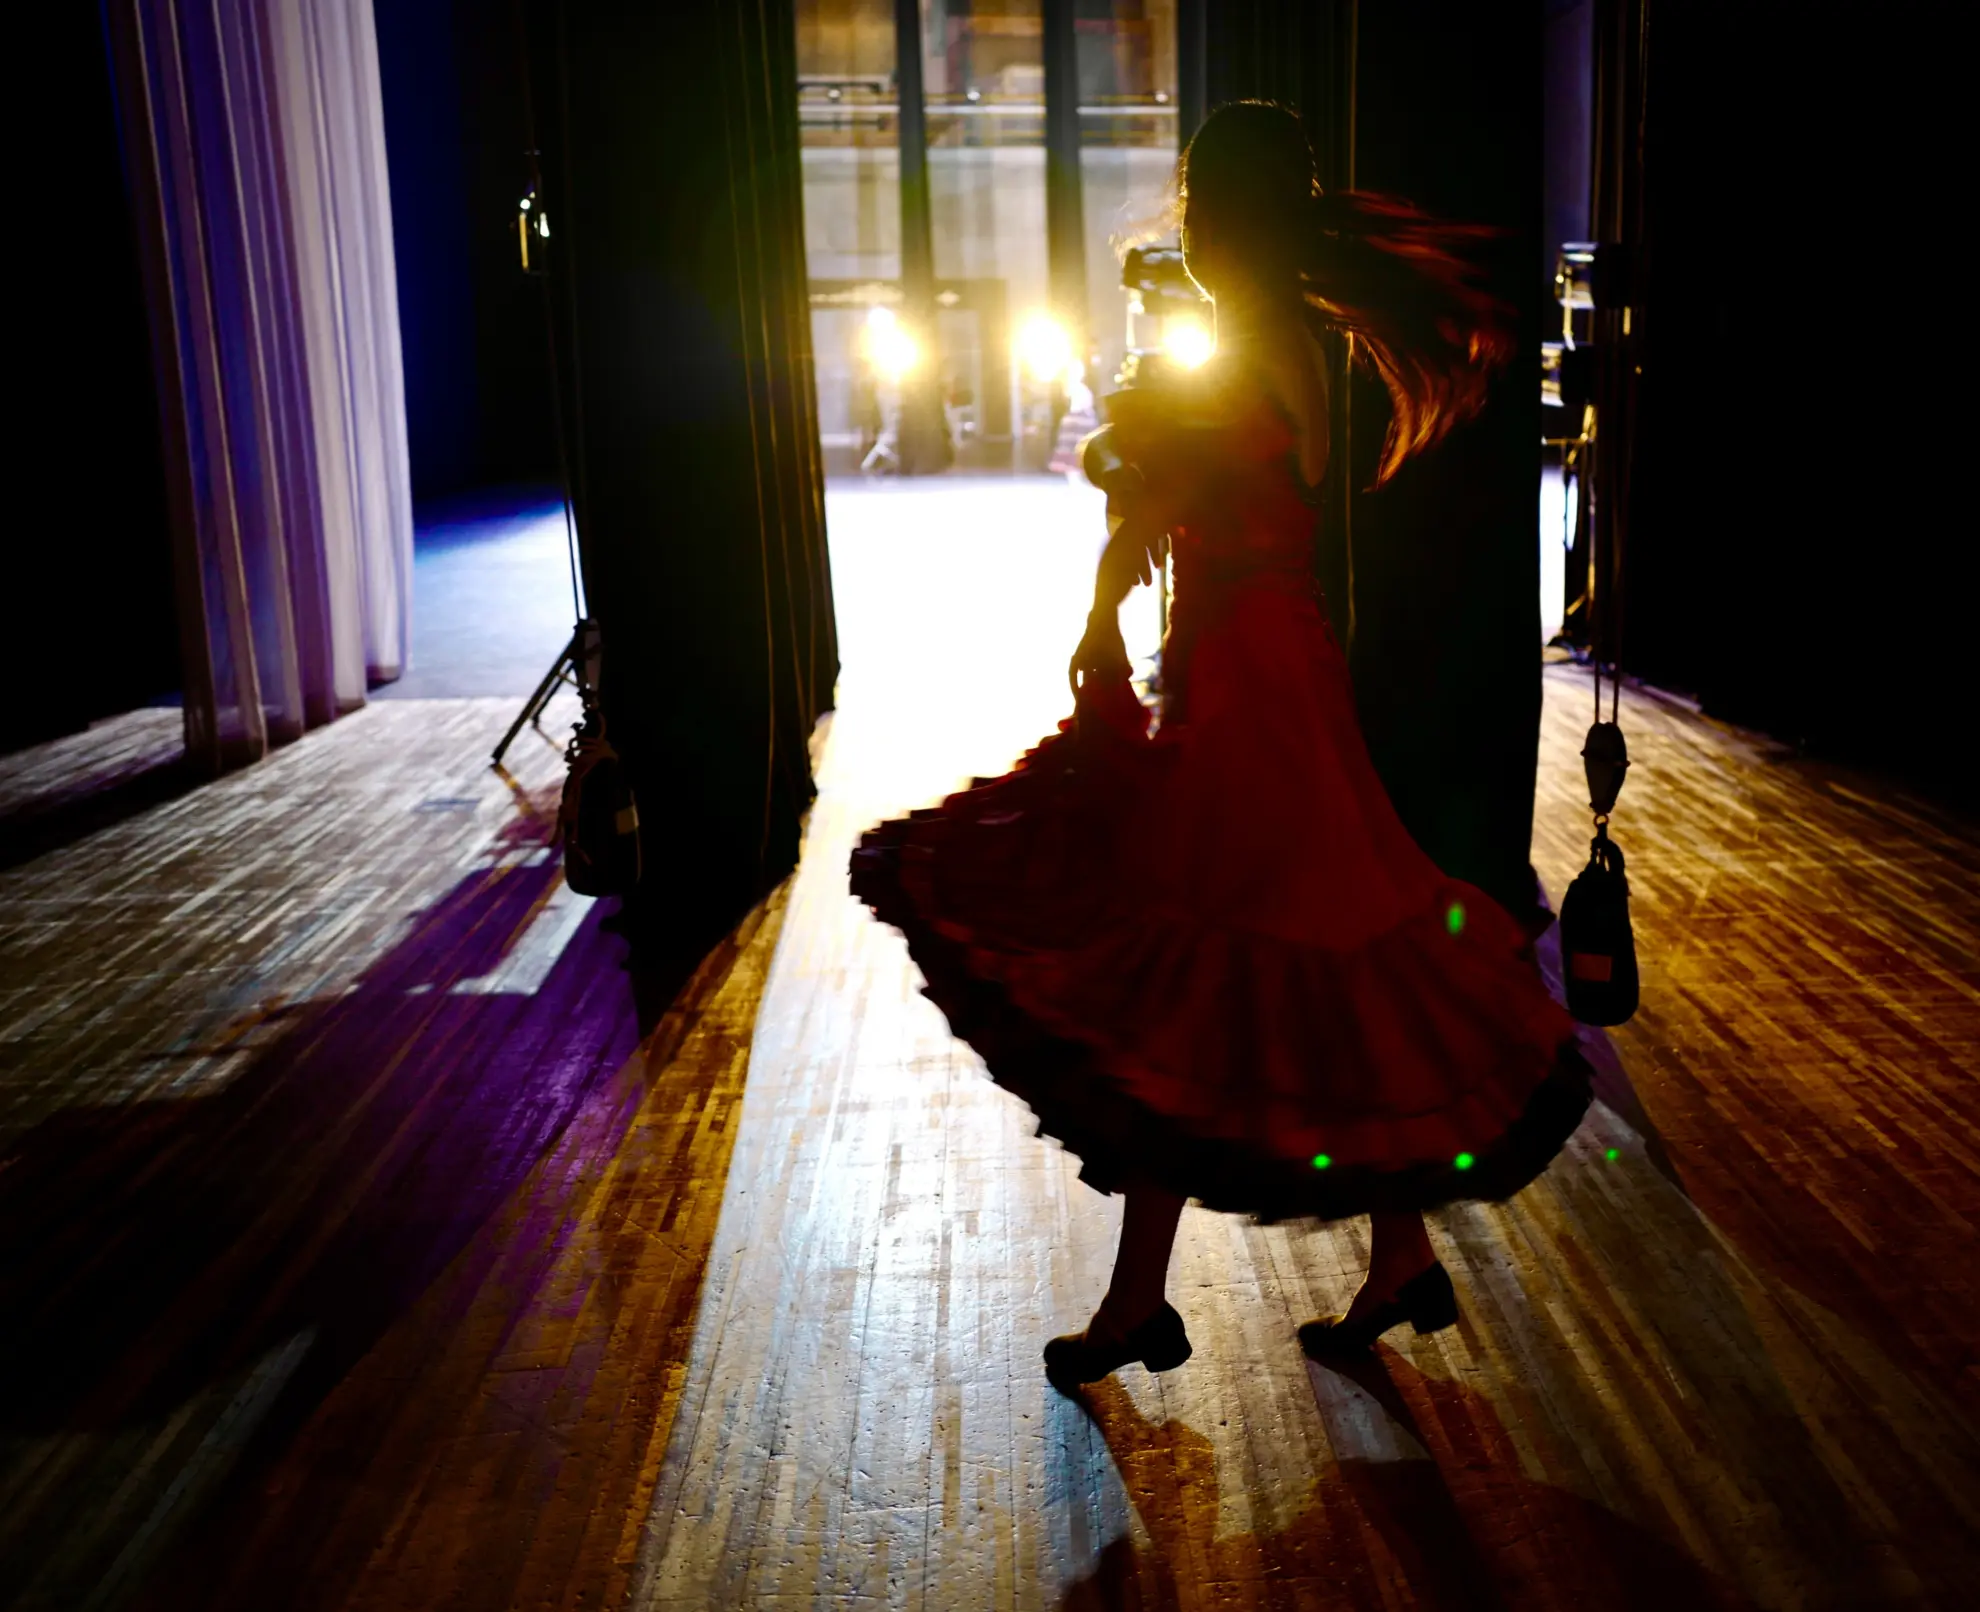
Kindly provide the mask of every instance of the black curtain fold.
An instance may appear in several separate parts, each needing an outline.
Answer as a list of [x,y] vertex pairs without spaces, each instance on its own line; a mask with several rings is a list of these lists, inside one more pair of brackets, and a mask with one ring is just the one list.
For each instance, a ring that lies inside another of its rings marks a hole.
[[[1541,429],[1537,377],[1542,310],[1533,268],[1541,229],[1543,64],[1535,0],[1397,0],[1360,9],[1356,59],[1355,184],[1403,196],[1448,219],[1489,226],[1497,233],[1482,256],[1490,287],[1517,314],[1517,356],[1493,384],[1483,415],[1375,493],[1356,491],[1353,521],[1356,636],[1351,663],[1370,749],[1405,822],[1440,867],[1478,884],[1516,912],[1534,901],[1530,849],[1541,708],[1538,540]],[[1386,421],[1386,399],[1371,378],[1358,377],[1353,405],[1356,487],[1366,488]]]
[[801,817],[812,796],[808,740],[832,698],[837,662],[810,345],[795,97],[795,25],[790,0],[687,0],[665,8],[600,0],[545,0],[530,11],[531,66],[555,231],[560,364],[588,594],[603,631],[606,717],[638,790],[648,861],[634,922],[677,941],[716,934],[796,864]]
[[1518,310],[1521,356],[1495,387],[1484,415],[1378,492],[1368,492],[1389,412],[1381,385],[1357,372],[1336,421],[1336,462],[1349,470],[1324,516],[1318,566],[1336,628],[1348,642],[1361,722],[1387,789],[1415,838],[1445,871],[1476,883],[1517,911],[1534,899],[1529,857],[1540,704],[1538,593],[1538,293],[1531,266],[1540,247],[1541,59],[1538,0],[1397,0],[1367,8],[1346,0],[1296,6],[1281,0],[1231,0],[1207,7],[1205,77],[1210,108],[1236,98],[1270,98],[1296,106],[1309,128],[1323,183],[1398,194],[1450,219],[1493,226],[1498,232],[1488,263],[1493,288]]
[[[21,679],[13,696],[0,703],[0,754],[53,738],[180,689],[182,678],[174,588],[172,525],[139,234],[125,178],[105,17],[92,6],[58,8],[36,38],[37,128],[58,157],[58,183],[37,188],[37,226],[41,238],[62,242],[59,271],[34,276],[35,317],[15,321],[13,360],[33,389],[17,458],[34,472],[22,478],[27,504],[8,554],[12,665],[44,675]],[[85,615],[93,641],[116,647],[113,654],[77,652],[77,613]],[[87,542],[68,539],[85,509]]]
[[1945,695],[1965,687],[1966,630],[1943,581],[1972,569],[1954,450],[1966,409],[1960,318],[1965,293],[1946,209],[1962,147],[1962,53],[1938,49],[1931,26],[1900,13],[1792,11],[1750,0],[1695,8],[1597,0],[1598,83],[1633,87],[1621,126],[1598,137],[1598,181],[1627,190],[1628,217],[1597,218],[1597,230],[1634,229],[1633,337],[1638,379],[1622,561],[1625,669],[1698,697],[1708,714],[1764,730],[1817,756],[1877,767],[1970,814],[1980,805],[1980,775],[1964,736],[1973,725]]
[[1352,183],[1355,54],[1359,7],[1355,0],[1210,0],[1202,6],[1204,113],[1228,101],[1263,98],[1296,107],[1306,124],[1324,187],[1345,187]]

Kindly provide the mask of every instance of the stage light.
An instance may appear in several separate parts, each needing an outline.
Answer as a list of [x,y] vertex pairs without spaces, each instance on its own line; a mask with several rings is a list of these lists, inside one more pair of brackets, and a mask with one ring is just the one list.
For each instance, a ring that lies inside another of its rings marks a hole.
[[1071,335],[1061,323],[1047,315],[1037,314],[1027,320],[1019,330],[1016,348],[1021,365],[1034,381],[1045,383],[1064,378],[1077,378],[1078,372]]
[[1174,362],[1184,369],[1194,369],[1207,361],[1215,351],[1214,335],[1204,322],[1194,316],[1173,316],[1163,322],[1161,337],[1163,352]]
[[868,359],[885,377],[897,382],[918,364],[920,357],[919,347],[913,336],[902,326],[891,308],[876,305],[868,311],[865,335],[865,348]]
[[523,273],[538,276],[547,272],[548,266],[542,251],[533,251],[533,243],[547,242],[551,233],[547,214],[542,206],[536,182],[532,181],[526,191],[519,197],[516,224],[520,263]]

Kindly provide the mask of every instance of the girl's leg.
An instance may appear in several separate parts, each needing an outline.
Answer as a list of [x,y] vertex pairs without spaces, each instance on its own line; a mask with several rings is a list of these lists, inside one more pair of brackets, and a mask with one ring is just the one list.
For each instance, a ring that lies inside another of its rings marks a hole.
[[1437,1261],[1420,1214],[1406,1211],[1372,1214],[1371,1219],[1371,1253],[1368,1277],[1349,1308],[1349,1319],[1357,1318],[1363,1311],[1392,1299],[1403,1285]]
[[1108,1291],[1089,1326],[1088,1336],[1121,1337],[1154,1314],[1165,1301],[1167,1272],[1184,1199],[1157,1188],[1141,1187],[1127,1190],[1116,1263]]

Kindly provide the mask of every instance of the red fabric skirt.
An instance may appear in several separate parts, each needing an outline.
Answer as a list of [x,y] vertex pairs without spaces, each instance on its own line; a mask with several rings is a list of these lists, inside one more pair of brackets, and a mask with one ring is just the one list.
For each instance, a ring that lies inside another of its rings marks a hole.
[[990,1069],[1082,1163],[1082,1177],[1105,1192],[1144,1182],[1259,1219],[1343,1215],[1511,1195],[1542,1171],[1583,1117],[1590,1083],[1569,1018],[1543,987],[1521,927],[1478,889],[1441,875],[1397,820],[1360,737],[1344,662],[1315,601],[1295,590],[1252,585],[1195,614],[1179,609],[1166,664],[1187,668],[1186,714],[1155,731],[1126,680],[1082,692],[1077,713],[1007,773],[868,832],[852,859],[853,891],[906,937],[929,994]]

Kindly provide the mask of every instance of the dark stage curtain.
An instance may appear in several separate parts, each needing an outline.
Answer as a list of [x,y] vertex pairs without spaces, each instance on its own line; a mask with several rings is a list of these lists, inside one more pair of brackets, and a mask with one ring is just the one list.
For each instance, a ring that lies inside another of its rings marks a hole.
[[687,0],[667,7],[596,0],[549,0],[526,11],[533,88],[555,235],[562,382],[588,594],[603,628],[607,718],[639,792],[648,863],[634,918],[677,938],[732,919],[795,864],[801,816],[812,796],[808,740],[832,698],[838,658],[824,527],[801,212],[794,17],[788,0]]
[[[0,704],[0,753],[79,730],[93,721],[175,693],[181,682],[158,408],[137,242],[126,186],[104,19],[94,6],[63,6],[38,18],[35,63],[37,142],[52,154],[50,183],[36,187],[36,236],[61,245],[54,257],[19,270],[23,301],[10,333],[10,359],[19,387],[11,438],[21,475],[5,585],[10,605],[9,663],[29,672]],[[86,621],[89,642],[114,647],[114,653],[82,650],[77,623]]]
[[1349,0],[1201,0],[1205,112],[1233,99],[1268,99],[1298,108],[1308,128],[1324,186],[1339,187],[1351,183],[1354,105],[1353,92],[1358,6]]
[[[1380,385],[1357,375],[1347,410],[1354,492],[1326,512],[1319,565],[1337,628],[1351,627],[1350,658],[1362,723],[1384,782],[1411,833],[1445,871],[1476,883],[1516,910],[1533,902],[1529,856],[1540,703],[1537,534],[1539,474],[1537,364],[1522,358],[1501,380],[1483,417],[1378,492],[1366,492],[1388,415]],[[1532,266],[1539,253],[1542,57],[1536,3],[1399,0],[1379,6],[1234,0],[1206,8],[1204,76],[1210,104],[1253,96],[1296,104],[1314,141],[1323,183],[1394,193],[1454,220],[1492,225],[1501,232],[1490,255],[1494,288],[1520,311],[1522,352],[1538,356],[1540,302]]]
[[1646,86],[1611,152],[1641,158],[1618,176],[1638,240],[1634,361],[1640,365],[1624,554],[1625,666],[1662,685],[1698,695],[1708,714],[1760,728],[1817,756],[1873,765],[1972,812],[1980,794],[1961,692],[1970,684],[1967,625],[1946,582],[1971,570],[1971,518],[1959,482],[1967,413],[1964,254],[1947,207],[1963,145],[1965,59],[1926,18],[1878,11],[1792,11],[1750,0],[1694,8],[1596,0],[1604,78]]

